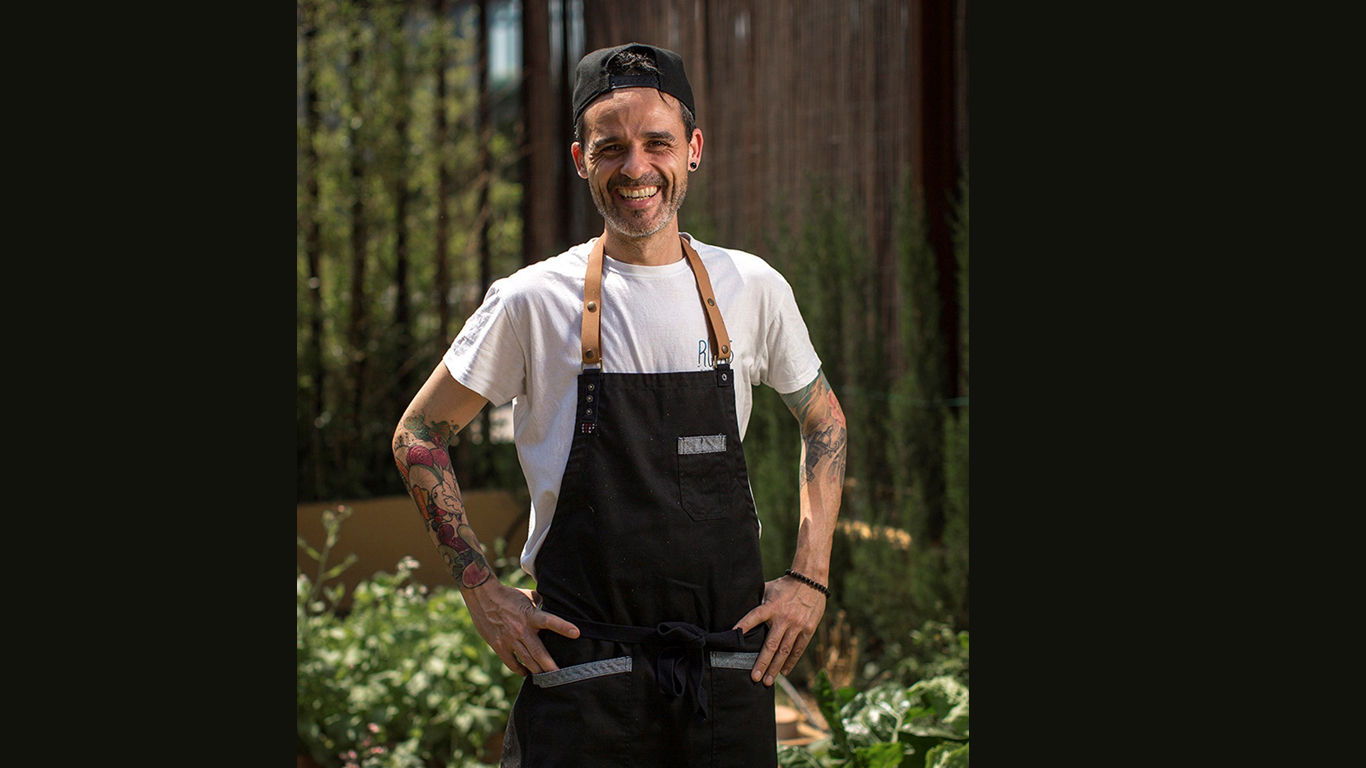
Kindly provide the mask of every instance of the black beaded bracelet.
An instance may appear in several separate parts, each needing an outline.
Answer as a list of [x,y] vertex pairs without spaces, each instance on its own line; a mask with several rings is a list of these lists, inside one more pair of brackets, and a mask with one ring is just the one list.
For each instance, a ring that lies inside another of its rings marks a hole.
[[827,587],[791,569],[787,569],[785,573],[801,582],[814,588],[828,598],[830,594]]

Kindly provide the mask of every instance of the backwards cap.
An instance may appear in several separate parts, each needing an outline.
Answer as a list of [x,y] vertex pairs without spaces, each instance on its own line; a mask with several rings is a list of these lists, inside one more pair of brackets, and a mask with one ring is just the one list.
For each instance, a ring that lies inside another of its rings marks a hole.
[[[651,87],[674,96],[695,114],[692,90],[686,76],[681,56],[674,51],[638,43],[624,45],[596,50],[584,56],[577,66],[573,100],[573,122],[577,123],[587,106],[600,95],[617,88],[638,87]],[[619,54],[627,51],[643,53],[651,57],[659,70],[659,74],[631,75],[610,75],[607,68],[611,60]]]

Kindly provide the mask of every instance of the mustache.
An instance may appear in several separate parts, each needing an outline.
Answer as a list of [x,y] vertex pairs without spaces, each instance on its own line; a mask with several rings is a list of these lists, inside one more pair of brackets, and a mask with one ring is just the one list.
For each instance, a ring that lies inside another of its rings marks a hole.
[[609,182],[609,191],[613,191],[620,187],[630,187],[665,186],[665,180],[660,174],[650,174],[637,179],[615,179]]

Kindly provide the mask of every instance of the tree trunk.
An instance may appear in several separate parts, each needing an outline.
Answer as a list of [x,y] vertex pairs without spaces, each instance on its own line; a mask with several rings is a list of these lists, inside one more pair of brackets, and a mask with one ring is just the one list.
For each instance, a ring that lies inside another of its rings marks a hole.
[[[574,19],[571,0],[561,0],[561,50],[563,58],[560,81],[558,120],[560,128],[556,135],[573,140],[572,97],[574,75],[578,61],[571,50],[571,28]],[[577,199],[578,179],[577,174],[567,169],[561,177],[559,199],[562,204],[562,215],[565,221],[564,237],[566,246],[586,240],[592,235],[584,235],[590,228]],[[585,28],[586,50],[593,50],[592,29]],[[584,8],[586,15],[590,9]]]
[[530,264],[559,252],[565,244],[557,236],[557,222],[564,218],[564,207],[557,204],[559,184],[557,172],[555,105],[550,76],[550,20],[548,2],[529,0],[522,7],[522,33],[523,79],[521,92],[525,152],[520,163],[523,227],[522,256],[523,264]]
[[490,191],[493,175],[490,147],[492,132],[490,116],[488,38],[489,29],[488,10],[488,0],[478,0],[479,25],[477,34],[478,54],[477,70],[478,84],[478,107],[479,143],[478,158],[480,185],[477,211],[480,225],[478,245],[480,264],[481,297],[488,287],[491,279],[491,268],[489,240],[491,212],[490,205]]
[[[400,13],[397,20],[394,67],[397,89],[395,130],[398,143],[395,186],[395,275],[396,295],[394,315],[394,324],[397,334],[395,350],[395,359],[400,367],[395,387],[398,401],[411,396],[412,378],[411,374],[413,349],[408,280],[409,266],[407,213],[410,196],[408,186],[410,152],[407,137],[411,110],[406,58],[406,41],[403,31],[404,16]],[[400,410],[404,404],[398,403]]]
[[437,98],[436,112],[437,126],[437,152],[439,163],[437,198],[436,289],[439,320],[436,345],[439,352],[449,343],[450,310],[449,306],[450,280],[448,257],[448,200],[451,184],[449,165],[446,78],[447,60],[446,47],[449,0],[433,0],[438,17],[436,26]]
[[351,275],[349,295],[350,313],[348,328],[348,347],[349,360],[347,384],[351,392],[351,434],[353,446],[359,445],[362,430],[362,405],[364,394],[366,353],[365,346],[366,302],[364,281],[366,268],[367,226],[365,215],[363,158],[360,133],[360,118],[363,114],[360,91],[359,70],[361,63],[361,21],[358,16],[355,21],[347,71],[348,88],[351,104],[351,119],[348,124],[351,195]]
[[958,364],[958,315],[956,279],[951,230],[952,202],[958,178],[955,119],[956,115],[955,60],[955,18],[953,5],[922,1],[911,4],[914,19],[912,40],[916,64],[912,81],[912,92],[919,110],[919,134],[911,153],[913,173],[918,174],[919,199],[923,205],[929,243],[936,254],[941,308],[940,325],[943,331],[946,366],[944,377],[946,397],[957,397]]
[[[491,216],[490,191],[493,179],[492,161],[490,147],[492,136],[489,85],[489,0],[478,0],[478,78],[479,176],[481,180],[478,205],[479,229],[480,300],[486,294],[492,279],[491,257],[489,237]],[[490,436],[490,408],[481,409],[480,420],[480,435],[486,443]]]
[[322,354],[322,332],[323,318],[320,261],[320,228],[318,222],[318,160],[314,135],[318,129],[318,95],[313,56],[318,21],[316,3],[310,2],[304,5],[303,62],[305,85],[305,185],[307,198],[303,220],[305,231],[305,247],[309,269],[308,292],[310,335],[305,366],[312,379],[310,406],[311,463],[314,483],[313,492],[315,498],[326,498],[321,425],[325,373]]

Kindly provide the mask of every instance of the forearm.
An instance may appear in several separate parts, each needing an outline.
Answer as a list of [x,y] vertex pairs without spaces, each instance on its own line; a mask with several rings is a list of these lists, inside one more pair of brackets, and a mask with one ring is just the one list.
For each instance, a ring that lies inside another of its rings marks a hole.
[[800,521],[792,569],[822,583],[828,583],[830,557],[835,526],[841,501],[846,459],[847,424],[839,403],[822,373],[811,385],[784,398],[801,424],[802,434],[801,465],[799,471],[799,503]]
[[394,434],[393,452],[398,468],[437,549],[461,591],[475,629],[508,668],[523,676],[558,668],[537,635],[545,628],[568,637],[577,637],[579,631],[566,620],[537,609],[538,597],[534,591],[503,586],[495,577],[470,526],[448,450],[457,432],[472,420],[489,401],[458,382],[441,362],[411,403]]
[[394,457],[409,493],[416,504],[428,533],[455,581],[465,591],[479,586],[492,579],[492,572],[469,522],[447,448],[458,429],[449,422],[432,420],[424,414],[411,412],[395,432],[393,444]]

